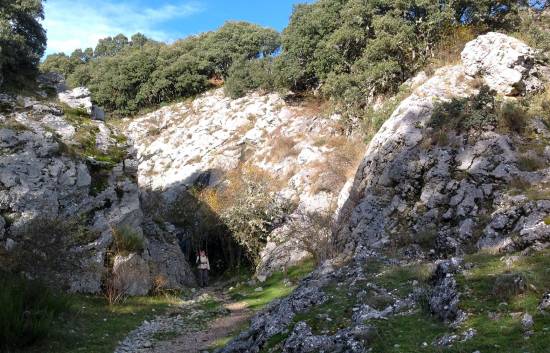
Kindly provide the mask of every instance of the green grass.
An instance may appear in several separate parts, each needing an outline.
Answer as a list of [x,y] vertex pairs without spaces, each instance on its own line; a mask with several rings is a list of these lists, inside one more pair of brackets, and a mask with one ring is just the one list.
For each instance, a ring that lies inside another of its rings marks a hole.
[[355,303],[355,293],[349,293],[347,286],[332,285],[323,289],[329,299],[323,304],[313,307],[309,311],[302,313],[298,313],[293,320],[294,324],[304,320],[312,328],[312,332],[316,334],[322,334],[327,333],[334,334],[340,329],[347,327],[351,324],[352,309]]
[[435,350],[430,346],[421,349],[423,343],[425,342],[431,345],[432,341],[446,333],[446,327],[441,323],[432,318],[430,315],[419,310],[413,314],[406,316],[393,316],[386,320],[375,320],[372,322],[376,328],[376,332],[369,347],[373,347],[373,352],[391,352],[400,353],[423,352],[438,352],[439,350]]
[[180,302],[177,298],[163,296],[159,297],[139,297],[129,298],[121,304],[113,306],[109,306],[104,298],[98,297],[74,296],[71,300],[72,305],[70,311],[52,325],[52,331],[47,341],[21,352],[30,353],[72,353],[76,352],[91,353],[112,353],[118,343],[132,330],[136,328],[146,319],[151,319],[164,312],[171,306]]
[[[456,277],[462,294],[460,308],[470,314],[468,320],[455,331],[432,318],[428,313],[420,310],[409,316],[395,316],[388,319],[374,322],[378,333],[372,343],[373,351],[403,353],[419,351],[433,353],[447,352],[452,353],[470,353],[474,351],[507,353],[520,352],[541,353],[546,352],[550,343],[550,315],[543,315],[536,309],[542,295],[550,289],[550,249],[530,256],[523,257],[509,266],[502,259],[502,255],[495,255],[480,253],[466,257],[466,262],[474,264],[474,268]],[[506,299],[500,298],[494,294],[494,284],[497,277],[506,273],[518,273],[524,276],[529,288],[523,293],[514,295]],[[458,334],[469,328],[475,328],[478,334],[470,341],[455,343],[452,347],[444,348],[432,346],[432,342],[445,334]],[[525,340],[520,321],[521,315],[526,312],[530,313],[535,320],[534,335]],[[428,347],[421,347],[424,342],[428,343]]]
[[97,161],[102,162],[108,166],[113,166],[123,160],[127,156],[127,151],[123,148],[118,146],[125,144],[126,140],[124,136],[115,134],[112,136],[118,144],[113,146],[106,152],[101,152],[96,145],[96,139],[99,129],[92,121],[85,109],[79,108],[71,108],[66,105],[61,105],[64,112],[64,118],[76,128],[76,133],[74,137],[74,143],[64,145],[63,152],[76,158],[91,158]]
[[[282,272],[276,272],[263,283],[257,283],[256,285],[242,284],[229,291],[231,296],[234,300],[243,301],[251,310],[261,310],[268,304],[274,300],[288,296],[293,291],[296,286],[297,282],[311,272],[314,268],[314,264],[313,260],[309,260],[301,264],[290,268],[286,273]],[[262,287],[262,291],[256,292],[255,288]]]
[[0,129],[6,129],[18,132],[30,131],[30,128],[14,119],[8,119],[4,122],[0,124]]
[[65,310],[69,302],[66,296],[50,289],[40,282],[32,281],[20,276],[0,272],[0,325],[0,351],[11,348],[28,346],[48,336],[51,330],[52,324]]

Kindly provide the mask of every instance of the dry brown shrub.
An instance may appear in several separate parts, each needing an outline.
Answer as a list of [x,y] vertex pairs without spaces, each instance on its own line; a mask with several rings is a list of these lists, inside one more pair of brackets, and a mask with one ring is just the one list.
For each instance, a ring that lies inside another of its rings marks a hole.
[[461,59],[461,53],[466,43],[476,38],[479,33],[480,29],[470,26],[459,25],[448,29],[446,35],[432,51],[432,60],[429,62],[433,69],[449,65],[460,63]]
[[279,162],[283,160],[288,157],[296,156],[301,152],[296,148],[297,142],[293,137],[285,136],[279,133],[274,135],[273,144],[270,151],[269,158],[269,162]]
[[477,77],[469,81],[469,84],[471,88],[478,90],[485,85],[485,82],[483,78],[481,77]]
[[168,281],[167,277],[163,275],[158,274],[160,275],[156,275],[153,279],[152,292],[153,295],[161,295],[166,293]]
[[109,277],[105,280],[104,285],[103,295],[107,301],[109,305],[115,305],[123,302],[127,297],[126,292],[129,286],[123,279],[124,276],[118,275],[120,274],[111,273]]
[[288,231],[283,241],[290,242],[298,249],[306,252],[311,255],[317,264],[319,264],[328,259],[334,258],[338,253],[338,247],[333,232],[335,228],[335,217],[334,219],[335,203],[327,209],[315,211],[300,211],[296,213],[288,223]]

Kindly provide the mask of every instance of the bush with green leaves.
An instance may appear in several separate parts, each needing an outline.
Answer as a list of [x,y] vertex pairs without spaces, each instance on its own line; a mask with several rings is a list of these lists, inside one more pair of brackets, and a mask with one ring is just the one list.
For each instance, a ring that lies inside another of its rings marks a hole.
[[262,59],[246,60],[240,60],[234,63],[229,70],[227,79],[225,81],[224,88],[225,94],[232,98],[239,98],[254,90],[260,89],[264,91],[271,91],[275,89],[277,85],[277,78],[274,71],[273,60],[272,58],[260,58]]
[[48,336],[54,321],[58,316],[69,309],[68,299],[62,294],[58,293],[38,282],[28,280],[20,276],[0,272],[0,324],[0,351],[7,351],[28,346]]
[[352,0],[320,0],[313,3],[296,6],[288,26],[282,33],[282,53],[278,59],[281,74],[289,89],[300,90],[321,87],[322,91],[329,97],[365,105],[367,98],[375,94],[392,93],[407,79],[426,63],[427,59],[432,55],[437,43],[458,26],[476,26],[482,24],[492,29],[512,26],[516,17],[516,3],[512,1],[499,2],[487,0],[472,2],[455,1],[443,2],[406,0],[394,1],[378,0],[374,1]]

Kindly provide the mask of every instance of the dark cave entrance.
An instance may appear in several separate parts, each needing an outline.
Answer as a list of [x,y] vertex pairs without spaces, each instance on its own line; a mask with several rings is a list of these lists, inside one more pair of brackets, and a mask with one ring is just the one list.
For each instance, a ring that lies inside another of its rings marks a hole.
[[208,256],[210,265],[210,277],[216,278],[221,276],[228,272],[241,269],[248,269],[252,266],[246,255],[245,250],[233,240],[229,231],[221,229],[215,233],[202,234],[198,235],[182,233],[178,234],[178,239],[180,247],[186,258],[194,269],[196,269],[196,259],[200,250],[205,250]]
[[177,191],[177,198],[170,202],[166,202],[162,192],[149,191],[142,200],[144,208],[153,219],[161,223],[165,221],[177,227],[177,235],[180,247],[182,251],[192,268],[196,270],[196,258],[199,250],[203,249],[207,252],[211,268],[210,275],[214,279],[229,271],[230,272],[240,269],[248,269],[252,267],[251,263],[244,248],[235,241],[230,231],[218,214],[196,196],[202,189],[199,185],[190,189],[174,186]]

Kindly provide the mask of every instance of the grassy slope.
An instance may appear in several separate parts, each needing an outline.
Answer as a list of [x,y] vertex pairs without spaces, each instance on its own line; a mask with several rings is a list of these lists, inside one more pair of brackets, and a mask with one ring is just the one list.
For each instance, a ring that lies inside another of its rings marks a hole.
[[[465,261],[472,264],[474,268],[456,276],[461,293],[460,308],[469,314],[467,320],[455,330],[434,319],[423,305],[409,315],[395,316],[385,320],[372,320],[368,323],[376,327],[375,334],[369,337],[367,346],[372,347],[374,352],[410,353],[415,352],[444,353],[471,353],[475,351],[507,353],[518,352],[541,353],[547,352],[550,345],[550,313],[544,314],[537,310],[537,306],[543,294],[550,291],[550,249],[528,256],[520,256],[511,266],[505,263],[502,256],[483,253],[468,256]],[[356,291],[362,290],[363,282],[353,291],[347,286],[335,283],[323,289],[329,296],[329,301],[295,317],[294,323],[305,321],[310,325],[315,334],[333,334],[351,323],[352,308],[356,305]],[[414,285],[426,286],[432,266],[426,262],[407,266],[393,266],[374,261],[366,264],[365,269],[368,273],[366,282],[371,282],[386,288],[399,297],[404,297],[413,290]],[[517,273],[523,275],[527,283],[527,290],[523,293],[503,298],[496,293],[494,284],[498,276],[505,273]],[[477,331],[477,335],[469,341],[456,343],[450,347],[437,347],[431,344],[437,339],[447,334],[459,334],[472,327]],[[526,339],[521,326],[521,316],[526,312],[532,314],[535,322],[534,335]],[[278,352],[282,349],[280,343],[288,337],[288,332],[271,338],[263,352]],[[381,308],[385,306],[384,297],[373,296],[365,299],[370,306]]]
[[[129,298],[121,304],[109,306],[104,298],[90,296],[76,295],[70,297],[70,310],[54,323],[50,336],[32,347],[19,351],[23,353],[71,353],[75,352],[90,353],[112,353],[120,341],[131,331],[139,326],[143,321],[152,319],[156,316],[168,312],[173,308],[182,304],[183,297],[164,296],[152,297],[139,297]],[[243,283],[227,291],[233,299],[242,303],[254,311],[260,310],[275,299],[287,296],[295,287],[297,282],[313,269],[313,263],[307,262],[302,265],[291,268],[286,273],[280,272],[276,273],[265,282],[255,286]],[[200,303],[200,310],[218,313],[219,302],[207,301]],[[207,326],[207,322],[190,322],[189,327],[198,330],[203,329]],[[159,340],[169,339],[178,333],[162,332],[154,337]],[[233,336],[227,336],[219,339],[214,348],[224,346]],[[238,327],[233,334],[235,335],[246,327]],[[264,289],[258,292],[254,290],[260,285]],[[211,320],[215,317],[201,315]],[[249,274],[246,278],[251,278]]]

